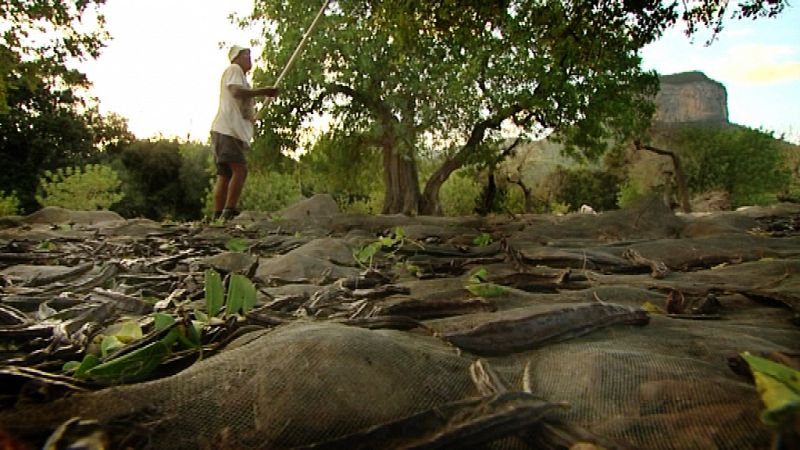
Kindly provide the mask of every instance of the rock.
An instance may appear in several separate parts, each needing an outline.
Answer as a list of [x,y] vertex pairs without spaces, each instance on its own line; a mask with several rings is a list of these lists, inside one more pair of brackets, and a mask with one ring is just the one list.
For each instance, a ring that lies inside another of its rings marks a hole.
[[309,218],[321,218],[334,216],[339,214],[339,208],[332,196],[328,194],[318,194],[307,199],[303,200],[280,211],[278,215],[281,219],[290,220],[301,220]]
[[698,212],[709,212],[730,211],[732,206],[731,195],[725,191],[718,190],[702,193],[694,197],[691,202],[692,210]]
[[324,239],[316,239],[283,255],[271,258],[262,258],[254,278],[269,285],[274,280],[296,283],[307,283],[323,277],[329,277],[335,279],[357,275],[359,271],[356,267],[352,251],[342,240],[326,238]]
[[656,104],[657,108],[655,118],[656,125],[668,125],[693,123],[716,124],[728,124],[727,93],[724,85],[709,78],[701,72],[686,72],[660,77],[660,90],[656,97]]
[[164,234],[169,232],[163,228],[160,223],[148,219],[138,218],[125,221],[119,224],[101,229],[100,233],[107,236],[134,237],[139,238]]
[[24,222],[31,224],[57,224],[66,223],[90,225],[113,222],[125,222],[124,218],[115,212],[103,210],[97,211],[74,211],[58,207],[49,206],[44,208],[29,215],[24,218]]
[[256,257],[240,252],[224,252],[219,254],[205,258],[204,262],[214,269],[222,272],[229,273],[247,274],[250,269],[257,261]]

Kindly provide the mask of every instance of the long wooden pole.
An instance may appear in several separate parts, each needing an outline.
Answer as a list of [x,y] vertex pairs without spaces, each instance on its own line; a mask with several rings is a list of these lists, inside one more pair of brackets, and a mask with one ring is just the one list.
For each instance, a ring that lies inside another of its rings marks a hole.
[[331,0],[326,0],[322,6],[309,27],[304,34],[300,42],[296,48],[280,74],[274,84],[274,87],[278,87],[282,80],[301,52],[303,47],[315,28],[317,23],[321,17]]

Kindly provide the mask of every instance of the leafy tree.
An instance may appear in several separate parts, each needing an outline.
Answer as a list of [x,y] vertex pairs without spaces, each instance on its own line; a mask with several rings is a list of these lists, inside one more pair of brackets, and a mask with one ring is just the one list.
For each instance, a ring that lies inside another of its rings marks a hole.
[[[502,139],[501,126],[508,126],[516,135],[552,129],[567,145],[567,150],[592,159],[602,153],[609,138],[623,141],[648,125],[657,81],[653,74],[640,71],[638,51],[681,17],[679,3],[665,5],[653,0],[640,2],[478,1],[395,2],[358,0],[341,0],[334,3],[286,80],[282,96],[267,110],[258,136],[285,150],[296,148],[305,123],[316,114],[326,113],[333,117],[333,129],[349,131],[338,136],[360,134],[362,146],[380,152],[383,162],[384,212],[439,214],[438,191],[446,179],[459,167],[492,159],[492,141]],[[254,15],[272,21],[266,29],[268,66],[255,74],[258,84],[269,84],[293,50],[319,2],[301,1],[257,0]],[[710,1],[682,11],[689,24],[704,23],[716,30],[727,3]],[[444,164],[429,177],[422,191],[418,184],[418,158],[423,150],[445,155]],[[761,1],[739,7],[742,15],[751,16],[779,11],[774,2]]]
[[697,193],[720,189],[730,192],[734,206],[749,204],[761,204],[774,201],[776,194],[784,190],[789,183],[791,176],[784,162],[784,148],[781,142],[774,137],[773,133],[740,126],[733,127],[691,127],[676,131],[669,140],[685,161],[687,182],[691,191]]
[[48,89],[41,87],[31,90],[26,83],[10,92],[7,99],[12,108],[5,114],[0,114],[0,157],[5,163],[4,169],[0,174],[0,189],[17,191],[23,211],[32,211],[38,207],[35,197],[39,179],[45,171],[68,166],[82,166],[92,160],[96,153],[92,131],[87,124],[86,113],[78,112],[76,105],[80,103],[70,90]]
[[577,209],[583,204],[587,204],[596,210],[608,210],[616,208],[619,188],[622,180],[618,177],[608,172],[600,170],[592,170],[584,168],[569,169],[559,166],[557,170],[549,176],[552,193],[551,200],[569,205],[573,209]]
[[16,215],[19,211],[19,200],[15,192],[8,194],[0,190],[0,217],[5,216],[12,215]]
[[316,192],[330,193],[344,209],[350,204],[368,201],[373,193],[380,189],[381,179],[380,173],[381,164],[378,156],[365,145],[360,134],[348,134],[346,130],[338,130],[322,135],[310,150],[299,158],[299,178],[301,189],[306,196]]
[[[52,87],[55,81],[70,87],[88,85],[85,76],[79,72],[66,67],[66,62],[71,59],[81,59],[98,56],[104,41],[108,36],[104,28],[104,18],[98,9],[106,0],[12,0],[0,3],[0,18],[3,25],[3,32],[0,36],[0,114],[7,113],[14,103],[9,101],[8,96],[16,90],[24,87],[32,91],[44,86]],[[86,26],[86,22],[93,22],[91,26]]]
[[[362,145],[382,153],[385,195],[384,212],[439,213],[438,194],[441,185],[457,168],[491,159],[492,147],[487,142],[501,138],[500,127],[507,124],[519,134],[553,129],[569,149],[593,158],[602,152],[607,138],[623,140],[646,127],[653,107],[648,100],[655,92],[656,79],[640,70],[638,51],[683,17],[687,19],[692,33],[697,23],[720,29],[727,1],[709,1],[682,10],[684,3],[638,2],[475,1],[443,2],[340,0],[331,4],[326,17],[305,49],[304,57],[290,70],[282,96],[268,110],[259,136],[286,150],[295,148],[305,122],[318,113],[334,116],[334,127],[362,135]],[[266,32],[268,65],[255,75],[259,83],[270,83],[288,58],[319,4],[309,1],[258,0],[253,15],[272,21]],[[418,183],[418,157],[423,150],[446,154],[445,161],[420,190]],[[739,6],[740,15],[748,17],[778,13],[784,2],[758,1]]]
[[61,168],[53,172],[47,170],[40,181],[41,193],[36,196],[38,202],[44,206],[56,206],[76,210],[85,210],[108,209],[123,198],[123,194],[119,192],[121,182],[116,172],[108,166],[93,164],[88,164],[84,168],[76,167]]
[[132,139],[125,119],[115,115],[105,116],[99,114],[95,103],[78,94],[89,85],[85,75],[66,66],[67,61],[97,57],[106,37],[103,15],[98,12],[104,0],[59,1],[53,0],[14,0],[0,3],[0,21],[3,25],[0,37],[0,155],[6,164],[0,176],[0,189],[17,191],[22,211],[30,211],[38,207],[35,198],[38,181],[45,171],[68,166],[82,166],[97,159],[98,151]]

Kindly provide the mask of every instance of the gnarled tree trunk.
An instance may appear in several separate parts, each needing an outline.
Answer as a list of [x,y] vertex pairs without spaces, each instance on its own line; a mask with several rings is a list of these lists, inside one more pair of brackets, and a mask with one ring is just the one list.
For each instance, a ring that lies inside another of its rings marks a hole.
[[454,171],[460,168],[463,164],[462,152],[459,152],[455,157],[447,159],[437,171],[433,173],[426,183],[425,188],[420,199],[419,213],[422,215],[442,215],[441,204],[439,200],[439,194],[441,187],[444,183]]
[[661,155],[668,156],[671,158],[675,172],[676,182],[678,190],[678,194],[681,204],[681,208],[684,213],[691,213],[691,205],[689,200],[688,187],[685,178],[685,176],[679,156],[674,152],[642,144],[638,140],[635,144],[637,149],[643,149]]
[[467,142],[452,158],[447,159],[437,171],[431,176],[427,182],[420,201],[419,213],[423,215],[442,215],[439,192],[444,183],[454,171],[462,167],[467,158],[470,153],[475,151],[484,138],[485,134],[488,129],[497,129],[504,120],[523,110],[520,105],[514,105],[502,111],[495,116],[480,122],[475,125]]
[[383,214],[395,214],[399,213],[411,215],[417,215],[420,198],[416,161],[412,155],[405,155],[398,148],[394,140],[385,140],[382,147],[384,172],[384,184],[385,192],[383,210]]

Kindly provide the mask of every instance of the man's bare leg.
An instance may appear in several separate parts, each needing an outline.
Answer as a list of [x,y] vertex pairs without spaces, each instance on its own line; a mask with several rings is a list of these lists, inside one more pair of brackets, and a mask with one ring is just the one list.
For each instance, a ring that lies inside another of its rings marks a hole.
[[225,202],[224,209],[230,211],[234,214],[237,212],[237,207],[245,181],[247,177],[247,165],[240,163],[228,163],[233,173],[227,188],[227,197]]
[[228,190],[230,179],[219,174],[217,177],[214,194],[214,212],[221,212],[225,207],[228,195]]

